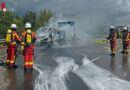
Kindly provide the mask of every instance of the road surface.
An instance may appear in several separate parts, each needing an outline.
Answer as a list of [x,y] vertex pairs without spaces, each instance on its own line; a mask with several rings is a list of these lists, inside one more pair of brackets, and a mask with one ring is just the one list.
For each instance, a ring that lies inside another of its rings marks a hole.
[[24,73],[23,68],[23,57],[19,56],[17,61],[18,69],[14,70],[6,70],[5,76],[7,76],[6,81],[8,81],[9,85],[5,90],[57,90],[129,90],[130,88],[130,68],[129,63],[130,65],[129,57],[130,55],[123,55],[120,53],[121,49],[116,51],[116,56],[114,57],[109,56],[110,52],[111,51],[105,51],[104,48],[105,45],[101,44],[97,44],[91,43],[90,44],[82,46],[77,46],[75,47],[69,46],[61,48],[57,48],[46,49],[42,47],[38,46],[36,46],[35,51],[34,63],[35,63],[34,67],[35,69],[33,73]]

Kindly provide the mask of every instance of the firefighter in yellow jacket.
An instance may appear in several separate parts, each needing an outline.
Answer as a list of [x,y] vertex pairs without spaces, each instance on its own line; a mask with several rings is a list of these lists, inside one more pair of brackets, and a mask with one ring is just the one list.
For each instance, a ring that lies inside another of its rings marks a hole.
[[110,40],[111,53],[110,56],[115,56],[115,52],[116,44],[117,34],[115,30],[115,27],[114,26],[110,26],[110,32],[108,37],[106,38],[109,40]]
[[36,35],[35,34],[31,29],[31,24],[30,23],[26,23],[25,27],[25,31],[23,31],[21,41],[22,41],[21,45],[22,43],[21,49],[23,50],[24,48],[24,68],[25,72],[28,71],[32,71],[33,69],[33,62],[34,48],[34,44],[36,40]]
[[16,48],[17,44],[20,44],[20,39],[18,35],[17,36],[16,28],[17,28],[16,24],[12,24],[10,29],[7,30],[6,40],[7,46],[7,58],[6,65],[10,68],[15,68],[15,62],[14,62],[16,54]]
[[123,27],[123,32],[122,39],[123,45],[123,49],[122,53],[124,54],[128,54],[129,52],[129,36],[128,27]]

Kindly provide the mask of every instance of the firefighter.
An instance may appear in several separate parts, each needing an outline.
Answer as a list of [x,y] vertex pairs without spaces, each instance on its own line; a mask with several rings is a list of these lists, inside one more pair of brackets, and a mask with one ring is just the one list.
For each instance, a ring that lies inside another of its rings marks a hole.
[[110,40],[111,53],[110,56],[115,56],[115,50],[116,44],[117,34],[114,26],[110,26],[110,32],[108,37],[106,38],[109,40]]
[[23,52],[24,58],[24,70],[25,72],[29,71],[32,72],[33,70],[33,62],[34,48],[34,44],[36,40],[36,36],[34,32],[33,32],[31,28],[31,24],[30,23],[26,23],[25,27],[25,31],[23,31],[21,41],[22,41],[21,44],[21,50],[23,50],[24,54]]
[[129,53],[129,36],[128,27],[123,27],[123,33],[122,37],[123,47],[123,51],[120,53],[127,54]]
[[7,48],[7,58],[6,65],[10,68],[15,68],[16,66],[15,67],[15,62],[14,62],[16,54],[16,50],[17,44],[20,44],[20,39],[18,35],[17,36],[16,28],[17,28],[16,24],[12,24],[10,29],[7,30],[6,38]]

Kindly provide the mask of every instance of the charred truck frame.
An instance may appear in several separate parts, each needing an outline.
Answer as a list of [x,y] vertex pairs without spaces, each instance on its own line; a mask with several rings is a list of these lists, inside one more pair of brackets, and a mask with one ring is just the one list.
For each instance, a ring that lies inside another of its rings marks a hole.
[[[41,29],[42,33],[40,37],[39,38],[40,41],[39,41],[41,44],[42,45],[45,47],[49,47],[48,48],[54,45],[54,43],[59,43],[57,44],[63,45],[67,42],[69,41],[73,41],[75,38],[75,30],[74,21],[60,21],[62,22],[57,22],[57,25],[52,27],[45,27]],[[67,34],[69,34],[67,33],[71,34],[69,39],[68,38]],[[65,28],[67,27],[73,27],[73,28],[67,28],[67,31]],[[68,29],[69,29],[71,30],[69,31]]]

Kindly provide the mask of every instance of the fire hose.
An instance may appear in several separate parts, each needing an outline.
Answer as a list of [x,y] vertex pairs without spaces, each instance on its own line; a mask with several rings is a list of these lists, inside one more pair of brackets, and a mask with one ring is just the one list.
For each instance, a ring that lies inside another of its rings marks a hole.
[[[109,42],[109,40],[94,40],[91,42],[95,43],[100,44],[105,44]],[[121,43],[119,38],[117,41],[118,44],[119,42],[120,46],[116,47],[116,50],[119,50],[122,46],[122,41]],[[105,50],[110,50],[110,47],[104,47]]]
[[24,54],[20,52],[22,51],[20,49],[19,51],[16,47],[16,51],[17,53],[15,57],[14,62],[15,63],[17,58],[20,54]]

